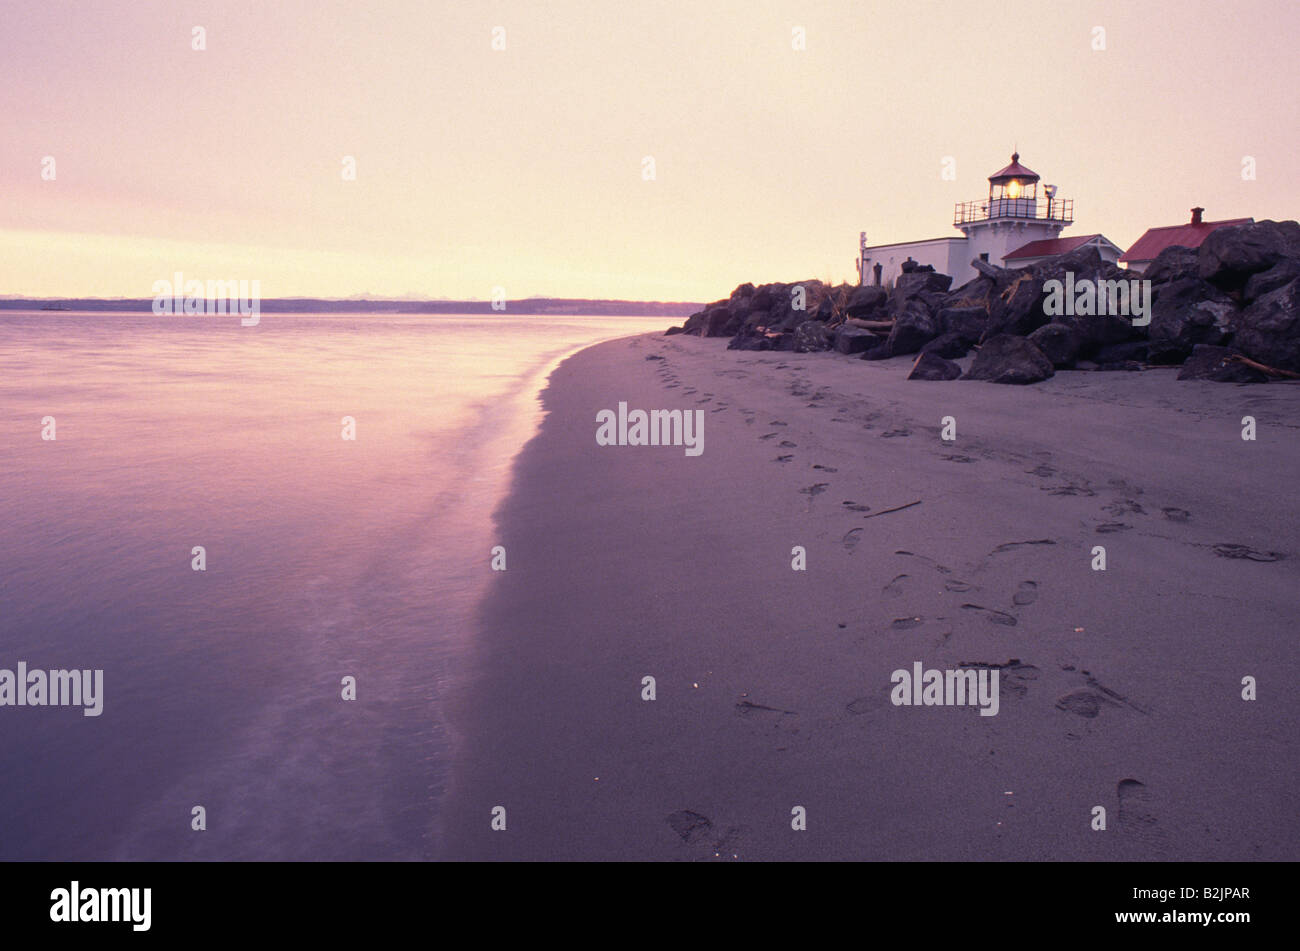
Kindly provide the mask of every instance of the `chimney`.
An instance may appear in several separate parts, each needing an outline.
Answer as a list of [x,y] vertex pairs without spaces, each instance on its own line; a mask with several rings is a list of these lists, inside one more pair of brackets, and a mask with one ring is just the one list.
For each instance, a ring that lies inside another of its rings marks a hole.
[[1202,224],[1202,216],[1205,209],[1201,207],[1196,207],[1190,210],[1192,211],[1191,225],[1198,225]]

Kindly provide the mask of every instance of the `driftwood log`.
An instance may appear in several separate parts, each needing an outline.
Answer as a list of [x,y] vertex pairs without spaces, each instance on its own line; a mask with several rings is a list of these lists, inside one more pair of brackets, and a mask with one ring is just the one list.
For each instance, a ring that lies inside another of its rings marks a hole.
[[845,320],[844,324],[852,327],[874,331],[888,331],[892,329],[894,325],[894,321],[890,320],[867,320],[856,318],[849,318]]
[[1269,375],[1296,380],[1300,380],[1300,373],[1271,367],[1255,361],[1239,354],[1235,354],[1228,358],[1228,362],[1236,362],[1247,366]]

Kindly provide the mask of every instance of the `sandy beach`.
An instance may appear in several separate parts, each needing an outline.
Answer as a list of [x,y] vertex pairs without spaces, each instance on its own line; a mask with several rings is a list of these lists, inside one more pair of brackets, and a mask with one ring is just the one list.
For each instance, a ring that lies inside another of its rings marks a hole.
[[[1174,370],[1063,373],[1035,387],[905,381],[911,357],[871,363],[839,355],[727,351],[723,340],[647,335],[595,346],[566,360],[548,381],[543,428],[516,459],[512,492],[496,516],[508,561],[482,608],[476,660],[451,707],[459,754],[445,815],[445,859],[852,860],[1296,860],[1300,833],[1291,789],[1300,762],[1293,726],[1300,714],[1294,625],[1300,576],[1300,521],[1291,487],[1299,458],[1300,386],[1176,382]],[[890,672],[920,662],[927,668],[996,667],[1000,672],[1000,711],[984,718],[973,706],[894,706]],[[704,453],[692,459],[679,447],[597,446],[595,415],[622,402],[636,408],[705,409]],[[794,545],[807,549],[807,571],[791,570]],[[1258,680],[1258,700],[1242,700],[1242,677]],[[1242,417],[1256,418],[1258,440],[1242,440]],[[955,417],[956,440],[940,439],[942,417]],[[493,807],[506,807],[506,831],[491,829]],[[793,808],[806,810],[806,832],[791,829]],[[644,676],[655,677],[655,700],[642,700]],[[1106,831],[1093,830],[1095,806],[1105,807]],[[1106,571],[1094,570],[1095,546],[1105,546]]]

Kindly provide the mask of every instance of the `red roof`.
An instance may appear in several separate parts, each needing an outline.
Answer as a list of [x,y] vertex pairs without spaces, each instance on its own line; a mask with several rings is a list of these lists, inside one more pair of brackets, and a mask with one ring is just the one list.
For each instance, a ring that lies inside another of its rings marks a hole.
[[1067,253],[1076,249],[1096,238],[1103,237],[1099,234],[1035,240],[1005,255],[1004,260],[1049,256]]
[[1152,261],[1163,250],[1172,246],[1181,246],[1193,249],[1198,248],[1212,232],[1220,228],[1253,223],[1254,218],[1240,218],[1215,222],[1190,223],[1173,226],[1148,229],[1138,240],[1120,259],[1123,263]]
[[1019,152],[1012,154],[1012,163],[988,178],[991,184],[1005,184],[1012,179],[1030,180],[1036,182],[1041,178],[1036,173],[1019,163]]

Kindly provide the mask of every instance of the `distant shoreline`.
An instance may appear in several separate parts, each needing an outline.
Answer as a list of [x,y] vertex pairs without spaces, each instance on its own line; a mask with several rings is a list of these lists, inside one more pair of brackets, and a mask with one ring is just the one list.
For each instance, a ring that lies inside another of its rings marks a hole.
[[[388,314],[487,314],[502,316],[519,315],[614,316],[688,316],[703,308],[703,304],[691,302],[634,301],[602,299],[533,298],[506,301],[503,309],[494,309],[490,301],[396,300],[336,300],[305,298],[262,299],[260,307],[262,313],[365,313]],[[55,298],[25,299],[0,299],[0,311],[39,310],[50,312],[71,311],[118,313],[152,312],[153,299]]]

